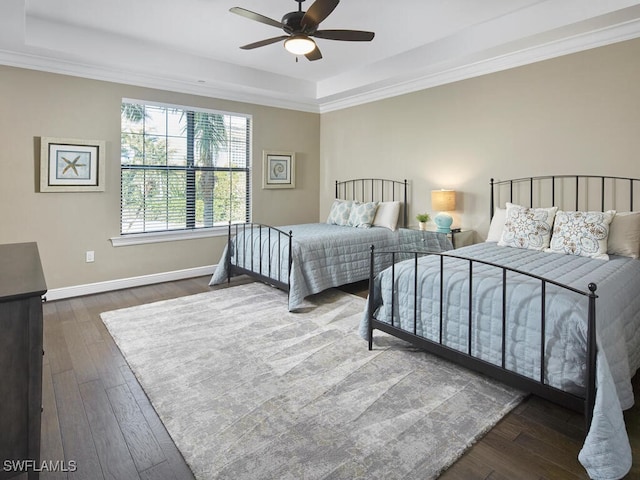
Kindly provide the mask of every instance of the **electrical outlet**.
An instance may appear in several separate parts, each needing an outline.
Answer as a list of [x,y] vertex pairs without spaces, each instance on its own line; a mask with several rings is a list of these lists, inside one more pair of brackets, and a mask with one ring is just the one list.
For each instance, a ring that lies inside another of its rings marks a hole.
[[87,251],[86,254],[85,260],[87,263],[94,262],[95,258],[94,255],[94,251]]

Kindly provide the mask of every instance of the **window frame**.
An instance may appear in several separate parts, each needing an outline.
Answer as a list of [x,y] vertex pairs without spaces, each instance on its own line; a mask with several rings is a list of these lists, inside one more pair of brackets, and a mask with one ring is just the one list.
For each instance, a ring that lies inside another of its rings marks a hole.
[[[121,159],[119,163],[120,179],[120,204],[119,235],[110,239],[114,246],[120,246],[219,236],[226,235],[228,231],[228,225],[200,226],[195,226],[195,209],[185,217],[185,228],[123,233],[122,228],[122,184],[123,172],[127,170],[156,170],[164,171],[177,170],[185,172],[186,181],[185,202],[190,198],[189,191],[192,195],[192,201],[196,198],[197,191],[194,186],[196,173],[205,171],[234,173],[241,172],[246,173],[246,197],[244,221],[251,222],[252,216],[252,189],[253,157],[252,153],[253,119],[252,115],[243,113],[224,111],[206,108],[127,98],[122,98],[120,105],[128,103],[153,107],[177,109],[192,115],[194,111],[210,114],[246,118],[248,122],[246,146],[247,156],[246,167],[233,167],[230,163],[228,167],[206,166],[198,166],[194,164],[193,144],[188,143],[193,140],[193,131],[184,132],[187,139],[187,163],[184,167],[168,165],[123,165]],[[120,131],[121,137],[123,130],[121,125]],[[120,145],[122,149],[122,139]]]

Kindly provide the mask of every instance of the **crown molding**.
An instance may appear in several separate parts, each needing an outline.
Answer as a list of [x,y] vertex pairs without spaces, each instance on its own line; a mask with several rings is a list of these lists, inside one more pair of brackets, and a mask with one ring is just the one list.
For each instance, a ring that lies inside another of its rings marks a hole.
[[366,85],[325,98],[309,98],[234,84],[212,84],[154,75],[149,73],[128,71],[93,64],[49,58],[44,56],[0,50],[0,64],[60,74],[196,95],[264,106],[314,113],[326,113],[467,79],[525,65],[640,37],[640,19],[627,22],[576,35],[480,60],[412,77],[410,72],[389,77],[374,84]]
[[260,92],[240,84],[214,85],[204,82],[190,81],[128,70],[128,71],[98,65],[55,59],[37,55],[0,50],[0,64],[15,67],[96,80],[202,96],[270,107],[315,113],[319,113],[319,105],[315,99],[298,98],[278,93],[268,92]]
[[389,78],[390,85],[383,85],[358,93],[346,96],[335,95],[339,98],[319,102],[320,113],[326,113],[422,90],[450,83],[510,69],[574,53],[634,39],[640,37],[640,20],[636,20],[613,26],[551,42],[468,64],[455,67],[418,77],[394,82]]

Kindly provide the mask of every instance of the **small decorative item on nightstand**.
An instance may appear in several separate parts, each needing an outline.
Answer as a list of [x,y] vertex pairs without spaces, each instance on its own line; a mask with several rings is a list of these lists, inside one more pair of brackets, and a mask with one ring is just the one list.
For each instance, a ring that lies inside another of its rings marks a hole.
[[427,230],[427,223],[430,219],[430,215],[426,213],[421,213],[416,215],[416,220],[418,220],[419,224],[419,229],[422,230]]
[[441,212],[435,216],[434,221],[438,227],[437,231],[441,233],[450,233],[451,229],[450,228],[453,220],[451,216],[448,212],[455,210],[456,206],[455,197],[455,190],[443,190],[436,190],[432,191],[432,206],[433,210]]

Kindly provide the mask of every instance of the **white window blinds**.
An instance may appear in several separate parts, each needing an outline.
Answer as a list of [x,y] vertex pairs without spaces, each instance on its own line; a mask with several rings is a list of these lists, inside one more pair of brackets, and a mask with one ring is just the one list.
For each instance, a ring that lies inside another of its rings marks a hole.
[[197,229],[250,220],[250,166],[251,120],[249,116],[175,106],[155,105],[123,100],[121,111],[121,234]]

